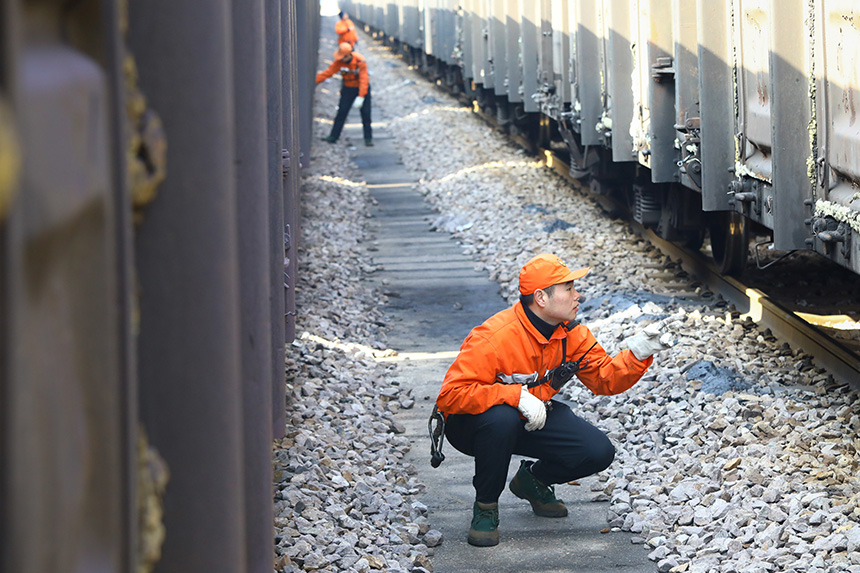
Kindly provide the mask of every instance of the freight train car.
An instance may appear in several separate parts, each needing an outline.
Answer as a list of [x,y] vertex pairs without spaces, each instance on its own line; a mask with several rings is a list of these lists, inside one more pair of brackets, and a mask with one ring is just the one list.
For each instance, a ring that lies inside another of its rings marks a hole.
[[203,4],[186,0],[0,0],[0,423],[0,570],[19,573],[58,571],[141,572],[271,572],[273,567],[272,438],[284,433],[284,344],[294,333],[299,171],[309,152],[319,24],[319,1],[289,0],[214,0]]
[[562,148],[568,153],[571,173],[597,194],[624,199],[638,222],[654,227],[662,237],[698,246],[708,229],[712,253],[724,273],[741,273],[748,259],[750,229],[771,239],[769,247],[779,251],[812,250],[860,274],[860,127],[856,111],[860,102],[860,10],[852,0],[595,0],[587,2],[575,0],[352,0],[341,3],[366,25],[412,57],[417,51],[426,72],[464,92],[485,112],[494,115],[506,129],[542,147]]

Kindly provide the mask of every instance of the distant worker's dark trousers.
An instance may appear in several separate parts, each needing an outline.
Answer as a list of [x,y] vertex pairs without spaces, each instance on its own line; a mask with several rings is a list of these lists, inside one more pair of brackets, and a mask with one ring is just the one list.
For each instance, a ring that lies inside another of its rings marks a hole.
[[[337,140],[340,135],[349,112],[353,104],[359,93],[359,87],[344,87],[341,89],[338,109],[330,135],[331,138]],[[369,86],[364,102],[360,110],[363,127],[364,139],[368,140],[372,139],[371,112],[371,91]]]
[[603,432],[574,414],[569,407],[554,400],[552,409],[548,411],[544,429],[529,432],[524,429],[525,422],[516,408],[505,404],[497,405],[478,415],[449,415],[446,420],[446,438],[458,451],[475,458],[475,474],[473,480],[477,501],[484,503],[496,503],[506,484],[511,457],[515,454],[538,459],[532,466],[532,472],[538,481],[546,485],[558,484],[582,478],[606,469],[614,459],[615,448]]

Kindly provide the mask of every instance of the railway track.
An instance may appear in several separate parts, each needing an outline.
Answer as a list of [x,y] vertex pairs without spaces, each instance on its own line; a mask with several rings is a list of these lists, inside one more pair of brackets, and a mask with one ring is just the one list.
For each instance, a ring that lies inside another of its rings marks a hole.
[[[742,280],[720,274],[711,258],[701,251],[693,251],[666,240],[634,221],[629,221],[634,230],[674,262],[668,264],[654,263],[648,274],[654,287],[679,298],[702,300],[719,296],[735,307],[726,309],[727,320],[753,323],[794,347],[800,348],[813,357],[816,365],[826,369],[839,381],[860,390],[860,307],[855,276],[846,275],[828,289],[817,289],[806,283],[804,293],[798,293],[799,286],[784,283],[772,284],[773,277],[765,271],[753,271]],[[587,193],[578,180],[569,175],[569,164],[552,149],[538,148],[536,153],[545,158],[546,166],[562,176],[575,187]],[[527,146],[527,142],[514,137],[518,144]],[[841,271],[828,268],[828,273]],[[805,275],[809,276],[808,261]]]

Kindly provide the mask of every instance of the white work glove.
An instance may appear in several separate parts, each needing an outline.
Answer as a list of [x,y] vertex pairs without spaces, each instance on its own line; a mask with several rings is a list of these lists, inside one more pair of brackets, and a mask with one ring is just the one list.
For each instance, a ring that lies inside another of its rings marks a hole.
[[646,327],[641,331],[626,340],[627,346],[638,360],[643,361],[657,352],[669,348],[673,345],[673,338],[672,334],[666,331],[668,326],[682,319],[682,315],[679,314],[651,324]]
[[365,98],[360,96],[354,100],[354,107],[358,109],[362,107],[365,100]]
[[517,408],[527,420],[525,427],[526,431],[530,431],[542,429],[546,420],[546,407],[543,401],[536,397],[528,391],[526,386],[522,386],[521,391],[520,400]]

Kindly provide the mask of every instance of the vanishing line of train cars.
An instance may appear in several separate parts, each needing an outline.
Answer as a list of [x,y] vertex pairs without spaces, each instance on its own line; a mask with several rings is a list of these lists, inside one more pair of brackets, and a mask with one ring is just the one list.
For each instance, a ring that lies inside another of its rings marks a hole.
[[284,345],[294,336],[300,170],[309,155],[320,11],[318,0],[76,0],[0,0],[0,570],[18,573],[79,572],[271,573],[273,565],[272,439],[284,433]]
[[860,76],[860,6],[850,0],[350,0],[341,4],[371,30],[380,33],[422,64],[424,70],[451,86],[460,86],[486,113],[493,113],[510,131],[524,133],[541,145],[563,144],[570,153],[571,173],[598,193],[624,196],[638,221],[655,227],[663,237],[696,245],[708,227],[715,259],[724,273],[739,274],[747,263],[749,229],[771,235],[776,251],[811,249],[860,274]]

